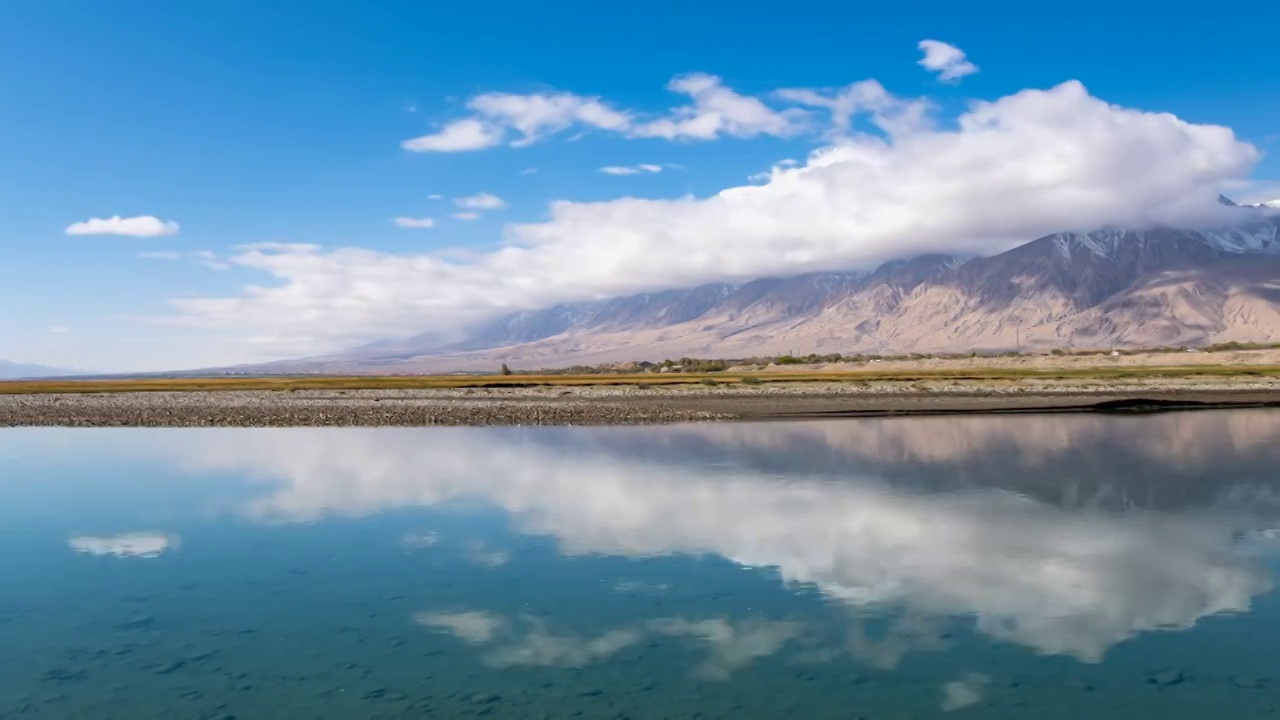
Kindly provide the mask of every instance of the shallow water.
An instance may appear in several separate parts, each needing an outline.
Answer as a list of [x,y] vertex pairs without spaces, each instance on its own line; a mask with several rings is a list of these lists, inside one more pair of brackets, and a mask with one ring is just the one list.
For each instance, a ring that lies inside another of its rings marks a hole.
[[783,718],[1253,718],[1280,714],[1280,599],[1274,589],[1280,534],[1280,412],[1214,411],[1141,417],[1050,416],[915,418],[634,428],[0,430],[0,718]]

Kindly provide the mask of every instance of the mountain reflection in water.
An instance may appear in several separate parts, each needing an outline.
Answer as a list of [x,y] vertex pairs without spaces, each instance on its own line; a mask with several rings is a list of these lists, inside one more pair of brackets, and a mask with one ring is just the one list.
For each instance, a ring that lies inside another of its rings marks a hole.
[[[261,492],[239,510],[256,520],[275,523],[313,521],[331,516],[364,516],[399,508],[483,503],[508,515],[522,534],[551,538],[564,555],[652,556],[717,555],[744,566],[776,569],[784,583],[811,586],[856,617],[890,611],[914,618],[970,616],[983,636],[1094,663],[1114,644],[1146,631],[1183,629],[1212,614],[1247,611],[1254,597],[1272,588],[1271,570],[1259,559],[1274,541],[1277,503],[1273,471],[1280,454],[1280,414],[1265,412],[1198,412],[1142,417],[1020,416],[681,426],[634,429],[435,429],[249,430],[184,435],[169,448],[189,470],[242,472],[262,483]],[[450,620],[426,613],[422,622],[448,628]],[[602,647],[613,648],[634,635],[607,637]],[[650,632],[677,632],[671,624],[649,627]],[[480,625],[500,628],[504,621],[486,617]]]

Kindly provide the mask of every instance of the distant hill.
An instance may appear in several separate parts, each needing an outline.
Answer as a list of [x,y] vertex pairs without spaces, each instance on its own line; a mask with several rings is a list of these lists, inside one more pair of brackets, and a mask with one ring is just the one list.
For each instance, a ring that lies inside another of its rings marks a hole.
[[34,364],[21,363],[0,359],[0,380],[66,376],[78,374],[77,371]]

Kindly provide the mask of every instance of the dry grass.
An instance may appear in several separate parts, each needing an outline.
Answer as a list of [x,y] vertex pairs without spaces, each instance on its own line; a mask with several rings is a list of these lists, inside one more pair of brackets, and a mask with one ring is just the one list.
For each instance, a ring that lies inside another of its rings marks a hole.
[[872,381],[909,383],[929,380],[978,381],[1058,380],[1077,379],[1117,380],[1151,378],[1243,377],[1280,376],[1280,365],[1189,365],[1147,367],[1133,366],[1056,369],[1011,368],[895,371],[859,370],[832,372],[761,373],[700,373],[589,375],[373,376],[236,377],[232,378],[163,378],[106,380],[0,381],[0,394],[16,394],[250,390],[281,391],[367,389],[434,389],[551,386],[668,386],[714,384],[724,386],[742,384],[757,386],[764,384],[806,382],[859,382]]

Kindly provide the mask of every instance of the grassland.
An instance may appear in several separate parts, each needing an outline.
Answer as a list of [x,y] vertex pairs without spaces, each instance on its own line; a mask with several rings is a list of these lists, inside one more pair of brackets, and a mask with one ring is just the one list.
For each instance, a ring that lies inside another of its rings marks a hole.
[[302,376],[126,379],[112,380],[41,380],[0,382],[0,395],[165,392],[347,390],[423,390],[436,389],[619,386],[660,387],[702,385],[763,385],[809,383],[857,383],[880,382],[903,383],[940,381],[1008,383],[1022,381],[1087,380],[1119,382],[1146,379],[1197,378],[1212,379],[1280,377],[1280,365],[1190,365],[1132,366],[1065,368],[983,368],[908,370],[857,370],[772,373],[747,372],[607,374],[544,374],[403,376]]

